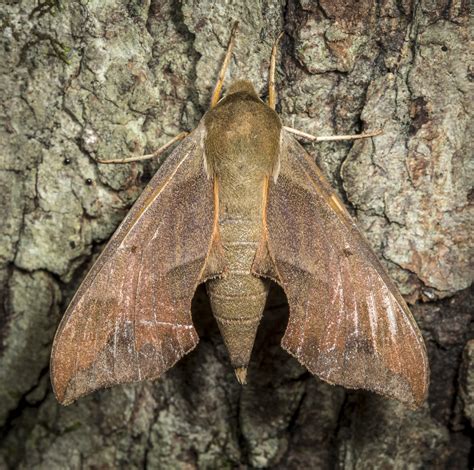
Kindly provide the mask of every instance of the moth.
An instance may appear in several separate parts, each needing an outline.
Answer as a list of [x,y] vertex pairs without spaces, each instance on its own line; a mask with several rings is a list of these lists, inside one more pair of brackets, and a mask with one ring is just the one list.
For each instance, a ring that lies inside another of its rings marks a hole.
[[193,132],[181,134],[152,155],[118,161],[127,162],[156,156],[177,141],[181,141],[149,183],[107,245],[72,300],[56,332],[51,357],[52,386],[59,402],[66,405],[91,392],[112,385],[158,378],[199,343],[191,316],[191,301],[198,285],[205,282],[213,311],[238,381],[245,384],[248,364],[271,281],[281,285],[289,303],[289,320],[281,346],[316,376],[329,383],[355,389],[367,389],[416,407],[426,398],[429,371],[424,341],[407,305],[325,177],[293,135],[319,140],[336,140],[375,137],[379,132],[348,136],[314,137],[283,125],[276,111],[275,67],[278,38],[273,46],[270,64],[267,104],[260,99],[250,81],[235,81],[221,100],[224,76],[231,58],[237,25],[234,25],[209,109]]

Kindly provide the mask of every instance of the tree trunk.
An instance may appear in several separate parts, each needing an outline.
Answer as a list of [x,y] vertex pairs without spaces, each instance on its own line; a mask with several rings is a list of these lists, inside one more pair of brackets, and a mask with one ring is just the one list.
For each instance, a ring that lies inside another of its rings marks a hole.
[[[473,295],[467,290],[473,275],[469,268],[469,159],[472,154],[472,67],[468,65],[470,45],[468,3],[461,0],[416,1],[278,0],[218,2],[178,0],[118,0],[98,1],[27,0],[4,2],[1,8],[1,169],[0,280],[2,299],[0,362],[0,468],[287,468],[469,468],[469,432],[474,416],[474,388],[472,322]],[[411,305],[428,346],[432,374],[429,401],[417,412],[370,393],[333,387],[312,376],[279,347],[287,317],[286,297],[275,285],[254,348],[247,387],[237,383],[202,287],[194,298],[193,317],[201,339],[199,346],[160,380],[97,392],[66,408],[57,403],[51,391],[48,366],[51,344],[60,316],[98,253],[159,165],[160,160],[128,165],[98,165],[95,160],[139,155],[157,148],[179,132],[193,129],[207,108],[233,20],[239,19],[240,26],[228,80],[247,77],[265,97],[271,45],[280,30],[285,32],[277,64],[278,109],[285,124],[316,135],[357,133],[365,129],[384,128],[384,135],[368,141],[307,144],[307,148],[339,192]]]

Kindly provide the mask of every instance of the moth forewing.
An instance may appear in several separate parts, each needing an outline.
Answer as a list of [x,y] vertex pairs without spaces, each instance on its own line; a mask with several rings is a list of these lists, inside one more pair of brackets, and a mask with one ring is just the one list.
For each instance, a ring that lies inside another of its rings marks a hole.
[[[52,384],[58,401],[67,404],[94,390],[116,384],[157,378],[197,344],[198,337],[192,323],[190,312],[191,302],[196,287],[202,280],[215,232],[215,206],[213,182],[204,171],[201,135],[199,131],[192,134],[170,155],[134,205],[81,285],[68,308],[54,339],[51,361]],[[214,274],[222,269],[214,255],[213,262]]]
[[266,214],[268,251],[261,251],[254,262],[254,270],[261,275],[275,277],[286,293],[290,309],[289,323],[281,345],[314,374],[329,382],[351,388],[365,388],[399,400],[413,406],[419,406],[426,397],[429,372],[425,347],[421,335],[405,302],[348,213],[311,158],[293,138],[286,132],[280,154],[281,168],[277,181],[270,184]]

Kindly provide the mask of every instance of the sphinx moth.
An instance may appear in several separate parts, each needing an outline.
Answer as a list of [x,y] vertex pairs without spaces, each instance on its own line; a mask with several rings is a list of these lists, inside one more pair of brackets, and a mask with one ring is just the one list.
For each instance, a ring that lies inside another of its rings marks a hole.
[[[428,366],[424,342],[407,305],[350,216],[314,162],[293,135],[309,135],[283,126],[275,108],[276,97],[274,81],[277,39],[271,57],[268,104],[260,99],[251,83],[240,80],[231,85],[223,99],[219,98],[235,35],[234,27],[208,112],[190,135],[182,134],[172,141],[183,140],[164,162],[123,221],[74,296],[56,332],[51,359],[51,373],[54,392],[61,403],[67,404],[97,389],[117,384],[158,378],[198,344],[198,337],[191,320],[191,301],[198,283],[206,283],[211,306],[239,381],[245,384],[247,367],[271,280],[281,285],[289,302],[289,322],[281,345],[313,374],[332,384],[371,390],[416,407],[424,401],[428,384]],[[335,140],[371,137],[378,132],[351,136],[319,137],[314,140]]]

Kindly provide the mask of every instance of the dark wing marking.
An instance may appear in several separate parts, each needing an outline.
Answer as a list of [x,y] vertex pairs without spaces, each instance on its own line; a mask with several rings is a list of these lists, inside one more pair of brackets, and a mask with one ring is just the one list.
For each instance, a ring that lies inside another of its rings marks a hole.
[[429,373],[426,352],[422,337],[404,300],[338,198],[309,155],[288,133],[284,133],[282,142],[281,169],[276,183],[270,182],[266,214],[266,240],[261,244],[254,263],[255,274],[271,277],[282,286],[287,296],[290,308],[289,323],[281,345],[313,373],[330,383],[352,388],[364,388],[392,397],[411,405],[420,405],[426,397]]
[[[217,274],[221,269],[222,258],[216,257],[217,201],[214,197],[213,181],[205,174],[200,126],[167,159],[132,208],[83,282],[69,306],[56,334],[51,359],[52,381],[55,394],[61,403],[66,404],[97,389],[121,383],[157,378],[197,345],[198,337],[191,320],[190,307],[195,288],[209,274]],[[212,245],[212,273],[208,262]]]

